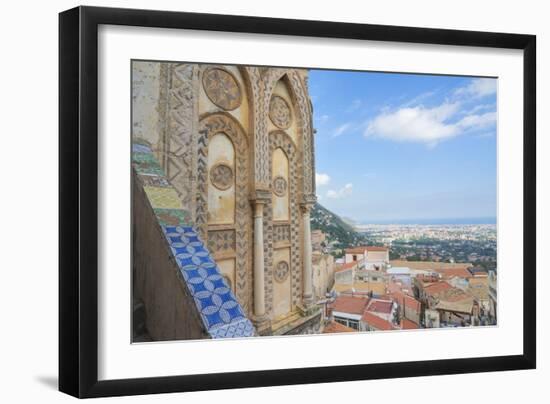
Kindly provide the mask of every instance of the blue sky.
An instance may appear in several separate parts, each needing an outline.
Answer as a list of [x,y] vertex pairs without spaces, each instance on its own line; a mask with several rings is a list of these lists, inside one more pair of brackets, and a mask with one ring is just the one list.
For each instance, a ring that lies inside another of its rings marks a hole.
[[496,218],[496,94],[497,80],[467,77],[310,70],[309,89],[314,108],[317,194],[321,204],[342,216],[366,223],[370,222],[439,219]]

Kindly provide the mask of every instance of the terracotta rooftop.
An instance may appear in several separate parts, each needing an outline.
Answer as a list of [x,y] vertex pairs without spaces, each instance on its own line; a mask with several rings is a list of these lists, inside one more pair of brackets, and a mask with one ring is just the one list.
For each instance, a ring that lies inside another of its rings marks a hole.
[[369,300],[367,297],[349,296],[338,296],[335,300],[330,306],[333,310],[344,313],[355,314],[363,314],[366,306]]
[[417,324],[412,321],[408,319],[404,318],[401,322],[401,329],[418,329],[419,327]]
[[371,292],[377,295],[385,294],[385,284],[381,282],[370,282],[354,281],[352,284],[348,283],[336,283],[332,289],[338,293],[345,293],[350,294],[355,293],[359,294],[361,293],[366,294]]
[[372,299],[368,305],[366,309],[368,311],[388,314],[392,312],[393,302],[390,300],[384,300]]
[[341,324],[335,321],[333,321],[328,324],[324,327],[323,333],[335,333],[352,332],[356,332],[358,331],[354,329]]
[[437,282],[429,284],[425,286],[424,287],[424,291],[427,295],[432,296],[436,296],[444,292],[445,291],[453,288],[450,284],[444,281],[440,282]]
[[407,307],[419,313],[421,309],[421,305],[419,301],[418,301],[414,298],[402,292],[398,291],[397,291],[395,292],[394,292],[389,295],[397,304],[402,305],[404,304],[406,308]]
[[472,277],[473,276],[471,272],[465,267],[456,267],[458,268],[433,269],[436,271],[446,278],[450,278],[455,276],[461,278],[467,279]]
[[370,326],[381,331],[392,330],[396,328],[389,322],[367,311],[363,314],[362,319],[362,321],[366,323]]
[[462,301],[468,299],[472,299],[471,295],[466,293],[462,290],[458,288],[452,288],[444,291],[440,294],[437,296],[440,301],[455,302]]
[[357,261],[353,261],[355,262],[346,263],[341,265],[342,266],[338,268],[334,271],[337,272],[348,270],[353,268],[357,266]]
[[435,308],[437,310],[456,312],[462,313],[471,314],[473,309],[473,298],[467,298],[457,301],[439,301]]

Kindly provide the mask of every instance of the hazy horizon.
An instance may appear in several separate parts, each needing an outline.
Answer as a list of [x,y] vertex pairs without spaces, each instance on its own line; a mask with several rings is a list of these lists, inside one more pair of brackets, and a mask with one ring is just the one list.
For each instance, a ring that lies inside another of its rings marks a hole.
[[479,217],[477,218],[441,218],[419,219],[382,220],[373,220],[369,221],[367,220],[355,221],[355,225],[389,225],[393,224],[400,225],[412,225],[416,224],[421,225],[479,225],[481,224],[496,225],[496,217]]

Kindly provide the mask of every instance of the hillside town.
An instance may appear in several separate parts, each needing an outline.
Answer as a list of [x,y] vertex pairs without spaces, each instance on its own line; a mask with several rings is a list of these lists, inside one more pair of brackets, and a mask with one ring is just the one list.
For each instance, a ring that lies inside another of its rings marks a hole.
[[381,244],[391,246],[390,259],[404,259],[410,261],[436,261],[466,263],[471,263],[475,266],[480,266],[488,270],[496,270],[497,248],[497,233],[496,224],[393,224],[391,225],[356,225],[355,229],[359,232],[368,240],[377,245]]
[[326,292],[323,299],[321,289],[317,290],[318,304],[324,306],[324,333],[371,331],[409,330],[413,329],[482,326],[497,325],[497,272],[467,263],[450,263],[438,261],[420,261],[390,260],[390,246],[359,246],[345,249],[343,258],[335,259],[322,250],[327,241],[324,233],[316,229],[312,234],[314,277],[317,285],[324,285]]

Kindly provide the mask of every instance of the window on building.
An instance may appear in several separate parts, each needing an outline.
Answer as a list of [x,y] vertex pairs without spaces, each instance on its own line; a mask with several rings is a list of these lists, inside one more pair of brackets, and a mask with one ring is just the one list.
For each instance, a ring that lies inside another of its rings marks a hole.
[[348,320],[348,327],[358,330],[359,328],[359,322],[355,320]]
[[338,323],[343,325],[347,325],[347,320],[342,318],[336,317],[334,317],[334,320]]
[[352,261],[357,261],[357,255],[353,255],[352,259],[354,260]]
[[334,317],[334,320],[338,323],[348,327],[352,328],[356,330],[359,330],[359,321],[345,318],[338,317]]

